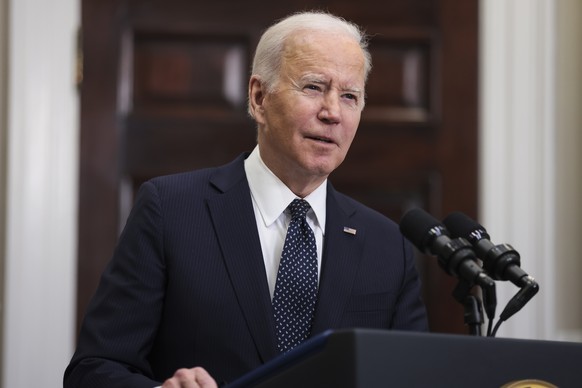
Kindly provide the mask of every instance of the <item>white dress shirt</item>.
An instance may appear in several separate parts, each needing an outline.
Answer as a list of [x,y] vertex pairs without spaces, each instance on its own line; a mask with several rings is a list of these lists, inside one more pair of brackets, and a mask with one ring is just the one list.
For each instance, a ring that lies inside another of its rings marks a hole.
[[[253,205],[260,241],[271,298],[273,298],[278,269],[288,226],[291,220],[290,214],[286,210],[289,204],[298,197],[265,165],[260,156],[259,147],[257,146],[244,162],[245,171],[250,188]],[[314,233],[317,245],[318,279],[321,272],[321,260],[323,249],[323,238],[325,229],[327,180],[304,199],[310,204],[311,208],[307,214],[307,221]]]

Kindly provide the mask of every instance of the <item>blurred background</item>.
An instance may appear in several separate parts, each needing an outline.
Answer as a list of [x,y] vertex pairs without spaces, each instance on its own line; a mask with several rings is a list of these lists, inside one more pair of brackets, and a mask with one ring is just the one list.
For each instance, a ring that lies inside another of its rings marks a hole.
[[[65,368],[73,352],[78,325],[127,216],[137,186],[153,176],[226,163],[255,145],[255,129],[246,112],[246,86],[253,50],[263,30],[275,20],[299,10],[325,9],[362,25],[369,34],[374,67],[367,88],[368,99],[359,130],[346,161],[330,178],[335,187],[398,221],[409,208],[420,206],[440,220],[452,211],[462,211],[485,225],[494,243],[511,243],[521,254],[523,269],[536,278],[542,290],[519,312],[501,326],[497,336],[582,342],[582,264],[577,251],[582,233],[582,89],[582,2],[575,0],[391,0],[379,4],[371,0],[289,1],[279,5],[256,1],[216,0],[207,5],[193,0],[0,0],[0,350],[1,387],[60,386]],[[417,255],[432,332],[467,334],[461,305],[450,296],[457,281],[446,274],[432,257]],[[517,291],[514,285],[497,282],[498,314]]]

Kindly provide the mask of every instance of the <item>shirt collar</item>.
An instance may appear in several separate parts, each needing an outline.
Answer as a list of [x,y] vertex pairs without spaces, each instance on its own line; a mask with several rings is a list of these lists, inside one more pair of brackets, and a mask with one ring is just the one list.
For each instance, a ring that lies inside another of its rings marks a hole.
[[[265,165],[260,156],[258,144],[245,161],[245,170],[251,193],[261,216],[262,220],[267,227],[277,220],[287,207],[297,196]],[[322,231],[325,231],[326,211],[327,180],[325,180],[317,189],[304,198],[310,205],[315,216],[314,222],[318,223]]]

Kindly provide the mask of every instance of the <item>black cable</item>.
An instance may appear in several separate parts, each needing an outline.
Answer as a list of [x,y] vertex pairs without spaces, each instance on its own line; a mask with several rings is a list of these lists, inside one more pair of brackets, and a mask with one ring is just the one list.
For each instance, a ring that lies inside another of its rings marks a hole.
[[491,335],[492,333],[493,323],[493,319],[489,319],[488,323],[487,336],[489,337],[493,336]]
[[498,330],[500,326],[504,321],[500,319],[499,319],[493,331],[490,336],[493,337],[495,337]]

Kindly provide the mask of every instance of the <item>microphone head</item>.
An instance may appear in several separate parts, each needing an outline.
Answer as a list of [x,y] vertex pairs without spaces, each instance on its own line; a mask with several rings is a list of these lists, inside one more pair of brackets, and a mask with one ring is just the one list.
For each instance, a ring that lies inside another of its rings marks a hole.
[[407,212],[402,218],[399,226],[401,233],[415,245],[419,249],[423,251],[429,250],[432,239],[441,235],[448,235],[448,231],[446,229],[439,221],[423,210],[418,207]]
[[482,239],[491,239],[484,227],[463,213],[461,212],[453,212],[444,219],[443,223],[453,236],[467,239],[473,244],[475,244]]

